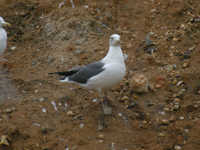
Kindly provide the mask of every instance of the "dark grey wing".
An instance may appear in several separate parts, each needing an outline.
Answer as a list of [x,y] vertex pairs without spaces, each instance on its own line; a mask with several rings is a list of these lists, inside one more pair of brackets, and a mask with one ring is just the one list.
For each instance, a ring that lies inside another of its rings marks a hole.
[[80,70],[82,68],[79,66],[77,67],[75,67],[67,71],[59,72],[52,72],[47,74],[55,74],[63,76],[67,76],[65,77],[72,75]]
[[48,73],[49,74],[56,74],[60,76],[64,76],[61,78],[61,80],[76,73],[82,68],[81,66],[78,66],[74,67],[71,69],[67,71],[60,72],[56,72]]
[[69,80],[72,81],[84,84],[85,83],[87,83],[88,79],[89,79],[94,76],[102,72],[103,70],[104,72],[104,67],[103,69],[104,64],[105,63],[103,63],[99,61],[100,62],[95,62],[82,67],[81,67],[79,71],[69,76],[68,77]]

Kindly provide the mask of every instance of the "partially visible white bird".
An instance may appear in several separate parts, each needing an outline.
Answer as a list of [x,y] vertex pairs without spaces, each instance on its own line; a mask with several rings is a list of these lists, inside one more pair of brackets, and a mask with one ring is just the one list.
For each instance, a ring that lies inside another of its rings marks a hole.
[[[80,85],[89,89],[93,89],[97,90],[102,98],[103,101],[101,101],[103,107],[103,111],[104,115],[110,115],[112,112],[112,108],[106,96],[107,95],[103,95],[102,90],[108,89],[117,84],[122,80],[125,75],[126,71],[126,68],[124,60],[124,56],[121,49],[120,44],[120,37],[118,34],[114,34],[110,36],[110,40],[109,41],[110,45],[109,50],[106,56],[102,59],[101,60],[84,66],[72,68],[71,70],[60,72],[48,73],[51,74],[57,74],[61,76],[60,82],[62,82],[75,83]],[[104,121],[101,121],[103,118],[100,121],[98,129],[102,130],[104,125]],[[104,93],[105,94],[106,91],[103,91]]]
[[110,88],[120,82],[123,78],[125,76],[126,68],[122,51],[120,47],[120,37],[118,34],[114,34],[110,36],[110,45],[109,50],[106,56],[102,59],[100,61],[94,62],[85,66],[72,68],[72,69],[67,71],[50,73],[51,74],[57,74],[61,76],[63,76],[60,81],[61,82],[67,82],[76,83],[89,89],[93,89],[97,90],[101,93],[101,90]]
[[[10,23],[9,23],[5,21],[4,20],[1,16],[0,19],[0,56],[1,58],[2,56],[3,54],[6,49],[7,45],[7,33],[5,29],[2,27],[6,26],[10,26]],[[0,61],[4,60],[2,57],[0,60]]]

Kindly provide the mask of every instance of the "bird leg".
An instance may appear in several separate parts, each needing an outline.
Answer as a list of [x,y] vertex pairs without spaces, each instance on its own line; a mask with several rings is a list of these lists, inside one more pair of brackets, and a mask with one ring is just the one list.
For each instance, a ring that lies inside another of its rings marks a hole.
[[98,91],[99,93],[100,101],[102,108],[102,112],[99,117],[98,128],[98,130],[102,130],[107,126],[105,122],[105,116],[113,114],[112,113],[112,108],[109,101],[107,97],[107,92],[103,92],[103,94],[100,88]]
[[107,92],[105,90],[104,95],[101,102],[104,115],[111,115],[112,113],[112,109],[111,105],[107,96]]

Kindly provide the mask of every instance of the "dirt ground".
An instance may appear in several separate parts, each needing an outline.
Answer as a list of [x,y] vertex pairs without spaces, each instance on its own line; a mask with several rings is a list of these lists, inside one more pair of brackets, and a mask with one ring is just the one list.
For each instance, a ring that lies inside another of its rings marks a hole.
[[[200,144],[200,40],[200,9],[199,0],[109,0],[74,0],[75,8],[73,8],[69,0],[59,9],[60,0],[0,0],[0,15],[7,21],[11,23],[12,27],[6,28],[8,35],[8,47],[4,55],[8,63],[0,67],[0,150],[200,150]],[[113,116],[105,116],[107,127],[102,131],[97,130],[99,116],[101,109],[97,93],[93,91],[89,91],[73,84],[65,84],[59,83],[56,76],[49,76],[48,72],[62,71],[77,65],[83,65],[101,59],[107,53],[109,36],[113,33],[121,34],[122,48],[124,53],[128,55],[126,62],[127,72],[125,79],[118,85],[109,90],[108,94],[113,106]],[[130,82],[136,73],[144,75],[149,82],[150,91],[142,93],[136,92]],[[151,34],[150,39],[154,44],[149,47],[146,36]],[[148,53],[152,49],[156,50],[152,53]]]

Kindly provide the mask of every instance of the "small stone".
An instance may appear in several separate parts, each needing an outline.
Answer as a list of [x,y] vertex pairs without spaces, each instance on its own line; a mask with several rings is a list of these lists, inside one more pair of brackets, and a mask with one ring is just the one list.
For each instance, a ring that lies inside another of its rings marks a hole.
[[38,101],[42,102],[46,99],[43,97],[42,97],[38,99],[40,100]]
[[165,112],[166,111],[170,111],[171,110],[167,107],[164,107]]
[[174,111],[177,111],[180,107],[180,105],[179,104],[175,104],[173,108]]
[[42,108],[42,112],[46,113],[47,112],[45,108]]
[[185,62],[186,63],[183,63],[182,67],[185,68],[189,67],[189,63]]
[[176,86],[180,86],[185,83],[183,82],[185,81],[180,81],[178,82],[177,82]]
[[129,100],[129,97],[127,96],[123,96],[120,100],[120,102],[124,102]]
[[81,123],[79,127],[82,129],[84,127],[84,123]]
[[96,99],[94,99],[91,101],[95,103],[99,100],[95,98]]
[[179,145],[175,145],[174,148],[176,150],[181,150],[183,148]]
[[83,50],[78,49],[74,51],[75,54],[79,54],[83,53]]
[[101,139],[100,138],[99,143],[103,143],[105,141]]
[[16,46],[12,46],[10,49],[14,51],[16,48]]
[[165,133],[161,132],[157,135],[160,137],[165,137],[166,136]]
[[187,133],[189,133],[189,129],[185,129],[183,130]]
[[130,82],[130,86],[133,90],[134,92],[139,93],[145,93],[149,91],[149,82],[147,78],[144,74],[134,74],[131,79]]
[[104,139],[105,138],[103,134],[99,134],[98,137],[100,139]]
[[2,145],[9,146],[10,144],[9,143],[9,139],[7,135],[2,135],[0,139],[0,145]]
[[174,101],[174,102],[178,102],[179,104],[180,100],[179,98],[175,98]]
[[126,108],[129,109],[136,107],[138,105],[137,102],[133,101],[129,104],[128,104]]
[[11,113],[17,109],[14,107],[10,108],[5,109],[5,111],[3,112],[7,113]]
[[179,118],[180,120],[184,120],[185,119],[184,116],[180,116]]
[[74,116],[74,114],[71,110],[67,112],[67,115],[70,116]]
[[160,84],[156,84],[155,87],[156,88],[158,89],[162,87],[162,85]]
[[167,125],[171,122],[170,121],[166,119],[162,119],[161,122],[161,124],[166,125]]

